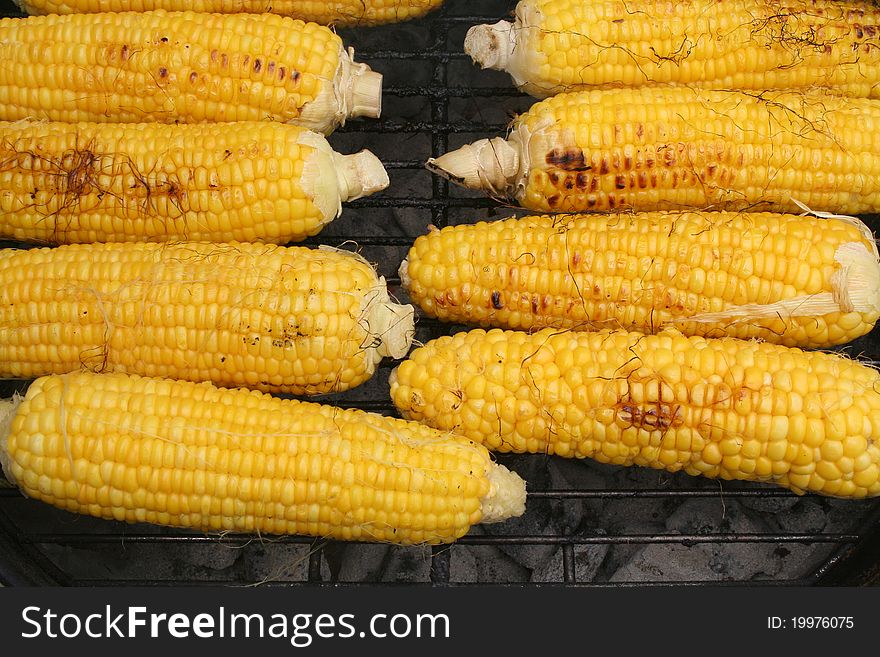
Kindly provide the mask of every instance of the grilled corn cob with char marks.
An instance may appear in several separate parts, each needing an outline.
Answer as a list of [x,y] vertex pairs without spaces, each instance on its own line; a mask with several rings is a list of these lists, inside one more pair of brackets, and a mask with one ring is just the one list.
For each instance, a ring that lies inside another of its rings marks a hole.
[[815,352],[732,338],[686,337],[672,330],[654,336],[622,331],[577,332],[546,329],[533,333],[478,329],[436,339],[417,349],[391,375],[391,395],[402,416],[482,442],[492,450],[555,454],[568,457],[588,457],[610,464],[644,466],[717,478],[769,482],[794,490],[847,498],[880,496],[880,372],[836,353]]
[[312,535],[328,538],[408,544],[450,542],[466,533],[472,524],[500,521],[524,513],[525,484],[517,475],[494,463],[484,448],[469,441],[413,423],[369,413],[283,399],[243,389],[219,389],[211,385],[119,375],[77,374],[43,377],[31,385],[24,399],[0,402],[0,462],[7,477],[27,495],[69,511],[128,522],[145,522],[211,531]]
[[32,15],[134,11],[163,9],[171,11],[191,10],[202,12],[227,13],[274,13],[327,25],[348,26],[368,26],[399,22],[420,17],[440,6],[444,0],[270,0],[162,0],[14,0],[21,9]]
[[427,314],[450,322],[524,330],[547,327],[580,329],[619,328],[654,333],[672,325],[686,334],[761,339],[790,346],[823,347],[846,343],[870,331],[880,315],[880,259],[870,230],[857,219],[752,213],[696,212],[658,212],[635,214],[534,216],[443,228],[417,238],[400,268],[401,279],[410,296]]
[[325,137],[304,128],[271,122],[252,122],[180,125],[34,122],[0,123],[0,237],[55,243],[166,240],[261,241],[281,243],[298,241],[315,234],[341,212],[341,203],[385,189],[389,181],[381,162],[368,151],[346,156],[334,152]]
[[678,84],[720,89],[748,89],[755,90],[827,87],[842,95],[880,98],[880,51],[876,37],[880,34],[880,8],[873,2],[824,0],[688,0],[679,3],[660,0],[520,0],[514,21],[471,27],[464,43],[465,51],[482,67],[507,71],[518,88],[537,97],[599,87],[632,87],[657,84]]
[[696,208],[700,209],[798,212],[805,205],[817,211],[860,215],[880,210],[880,101],[840,97],[821,92],[772,92],[714,91],[674,87],[607,90],[561,94],[535,104],[513,122],[507,139],[480,140],[427,162],[429,168],[457,183],[540,212],[602,211],[612,209],[659,210]]
[[353,62],[339,37],[327,27],[275,15],[157,12],[135,12],[44,16],[0,19],[0,120],[31,118],[65,121],[142,122],[177,123],[258,120],[290,122],[327,134],[353,116],[378,116],[381,110],[381,75]]
[[413,307],[390,301],[385,282],[365,260],[347,251],[255,244],[172,243],[90,244],[28,250],[8,249],[0,251],[0,376],[27,378],[82,369],[159,376],[297,394],[315,394],[347,390],[369,379],[383,356],[402,357],[409,348],[413,332]]

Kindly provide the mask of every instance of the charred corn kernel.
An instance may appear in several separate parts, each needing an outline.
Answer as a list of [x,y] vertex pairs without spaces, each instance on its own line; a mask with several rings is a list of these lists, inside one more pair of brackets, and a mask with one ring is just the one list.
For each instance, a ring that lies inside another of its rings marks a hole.
[[[830,327],[839,327],[838,343],[849,342],[871,330],[880,314],[880,259],[870,230],[856,219],[806,217],[765,213],[688,212],[636,214],[534,216],[445,227],[417,238],[400,268],[401,279],[410,296],[427,314],[448,322],[525,330],[547,327],[580,329],[613,328],[653,332],[672,326],[689,335],[724,336],[761,339],[790,346],[831,347]],[[774,373],[774,384],[792,390],[790,372],[783,370]],[[724,280],[725,285],[703,285],[698,293],[690,290],[697,273],[701,281]],[[673,362],[674,354],[660,351],[655,359],[659,369]]]
[[327,27],[275,15],[157,11],[59,15],[0,19],[0,121],[33,118],[64,121],[139,122],[149,121],[162,123],[261,120],[293,122],[326,134],[353,116],[378,116],[381,105],[381,76],[351,59],[340,38]]
[[369,379],[383,356],[405,356],[413,335],[413,308],[390,301],[384,279],[362,258],[346,251],[245,243],[180,242],[171,244],[87,244],[28,250],[0,249],[0,376],[29,378],[85,368],[97,372],[122,372],[183,379],[297,394],[315,394],[349,389]]
[[0,237],[49,243],[189,240],[291,242],[313,235],[341,212],[342,203],[380,190],[388,185],[388,177],[380,161],[368,151],[346,156],[335,152],[323,136],[301,127],[270,122],[176,125],[37,122],[0,122]]
[[670,3],[663,0],[629,0],[625,3],[602,0],[521,0],[516,7],[515,21],[471,27],[464,42],[464,49],[480,66],[508,72],[518,88],[537,97],[590,88],[616,86],[634,87],[658,84],[694,85],[709,88],[763,90],[823,86],[842,94],[860,97],[877,97],[880,80],[880,53],[874,44],[880,24],[880,8],[872,2],[821,0],[789,0],[783,3],[758,0],[696,0],[686,3]]
[[191,10],[201,12],[224,13],[273,13],[327,25],[350,26],[367,26],[400,22],[420,17],[442,5],[443,0],[338,0],[331,2],[324,0],[274,0],[270,3],[259,0],[13,0],[30,15],[138,11],[162,9],[170,11]]
[[[25,397],[0,402],[0,462],[7,478],[29,496],[69,511],[131,522],[146,522],[212,531],[308,534],[329,538],[409,544],[451,542],[466,533],[473,524],[499,521],[524,513],[525,483],[515,474],[493,461],[485,448],[470,441],[414,423],[365,412],[278,398],[254,391],[217,388],[210,384],[147,378],[118,374],[77,373],[44,377],[32,383]],[[33,418],[44,428],[40,433],[30,429]]]
[[565,93],[535,104],[512,123],[508,138],[483,139],[428,161],[428,168],[458,184],[543,212],[569,212],[625,209],[642,210],[699,209],[797,212],[807,206],[815,211],[860,214],[880,210],[880,100],[837,97],[822,90],[749,92],[708,90],[679,87],[634,88]]
[[[391,374],[391,397],[403,416],[442,430],[453,431],[499,451],[547,453],[580,458],[588,457],[610,464],[647,466],[698,475],[774,483],[799,493],[812,492],[847,498],[880,497],[880,444],[876,422],[880,401],[880,372],[842,355],[729,338],[687,337],[672,329],[655,335],[607,330],[590,333],[545,329],[534,332],[477,329],[435,339],[415,350]],[[792,370],[795,365],[805,374],[801,394],[813,388],[819,403],[803,412],[807,421],[789,422],[788,391],[774,388],[773,374],[781,369]],[[456,387],[439,391],[457,397],[458,405],[436,413],[436,395],[424,373],[429,362],[455,374]],[[557,362],[565,353],[574,358],[571,366],[583,374],[583,382],[575,386],[564,375],[544,376],[535,363]],[[574,425],[548,405],[543,392],[552,385],[556,386],[559,406],[577,405],[585,419]],[[671,370],[658,371],[655,355],[671,353],[680,370],[677,380],[668,380]],[[510,399],[528,400],[532,406],[529,416],[503,417]],[[495,421],[484,428],[466,420],[475,408]],[[753,382],[743,362],[753,360],[767,376]],[[703,393],[698,397],[677,382],[691,379],[701,382]],[[656,382],[675,394],[663,402],[650,391]],[[858,412],[863,420],[855,433],[841,417]],[[470,397],[474,379],[482,381],[483,396]],[[603,391],[603,397],[593,400],[583,390],[595,386]],[[737,401],[745,397],[753,400],[749,410],[738,410]],[[496,366],[516,371],[516,376],[500,378]],[[552,420],[539,425],[529,421],[531,415]],[[691,440],[679,442],[678,436],[683,433]]]

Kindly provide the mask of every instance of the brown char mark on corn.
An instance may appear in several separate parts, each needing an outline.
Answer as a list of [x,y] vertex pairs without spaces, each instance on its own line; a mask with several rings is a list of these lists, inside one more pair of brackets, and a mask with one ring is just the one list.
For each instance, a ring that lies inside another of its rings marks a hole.
[[[732,166],[743,164],[743,151],[721,142],[696,144],[678,141],[656,144],[639,143],[608,148],[592,154],[592,161],[578,146],[556,147],[546,153],[547,175],[551,190],[546,199],[549,210],[562,210],[568,207],[566,198],[586,193],[584,200],[586,210],[601,210],[627,207],[635,201],[626,193],[644,190],[674,190],[701,187],[707,196],[706,203],[712,202],[716,192],[724,193],[724,185],[729,184],[734,176]],[[636,128],[636,133],[645,130],[640,123]]]
[[[55,155],[44,152],[24,148],[5,138],[0,144],[0,172],[15,172],[22,175],[29,175],[43,183],[41,187],[34,187],[30,195],[32,207],[40,216],[53,217],[68,211],[75,211],[84,197],[95,195],[98,200],[134,208],[145,216],[156,214],[155,199],[157,194],[167,196],[178,216],[184,214],[187,192],[184,185],[176,175],[141,171],[131,156],[109,151],[93,140],[82,142]],[[127,180],[121,193],[101,179],[106,178]],[[42,200],[43,193],[47,195],[46,200]],[[58,202],[52,202],[53,196]]]
[[582,149],[575,147],[566,149],[554,148],[545,155],[545,162],[549,165],[567,171],[580,172],[590,170],[591,166],[586,163],[585,155]]
[[658,402],[651,405],[638,404],[622,400],[616,407],[617,411],[616,418],[623,427],[632,427],[649,431],[658,430],[664,431],[672,427],[680,427],[684,423],[681,405]]

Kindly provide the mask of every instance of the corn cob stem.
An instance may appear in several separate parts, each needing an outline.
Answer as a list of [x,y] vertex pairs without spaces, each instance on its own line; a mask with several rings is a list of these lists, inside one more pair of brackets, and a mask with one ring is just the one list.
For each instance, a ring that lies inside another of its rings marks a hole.
[[402,286],[427,315],[456,323],[526,330],[549,327],[589,330],[615,327],[654,333],[672,325],[687,334],[757,338],[789,346],[824,347],[847,343],[870,331],[880,316],[880,256],[869,228],[852,217],[805,217],[767,213],[684,212],[618,213],[604,215],[534,216],[437,228],[418,238],[399,268]]
[[645,87],[560,94],[532,106],[512,123],[507,138],[483,139],[427,161],[426,167],[460,185],[487,192],[502,202],[510,201],[539,212],[603,211],[623,208],[644,211],[695,208],[699,209],[797,212],[804,204],[817,211],[862,215],[880,210],[880,101],[834,96],[820,90],[797,92],[756,92],[703,90],[680,87]]
[[464,50],[480,68],[509,72],[517,87],[523,86],[524,82],[519,72],[520,66],[511,64],[517,60],[520,50],[517,46],[519,30],[509,21],[502,20],[494,24],[477,25],[470,28],[466,35],[464,43]]
[[402,416],[479,441],[492,450],[551,454],[596,460],[617,465],[636,465],[711,477],[775,483],[799,493],[812,492],[847,498],[880,496],[880,372],[841,355],[728,338],[686,337],[672,330],[654,336],[622,331],[576,332],[546,329],[533,333],[478,329],[433,340],[412,352],[391,374],[391,397]]
[[344,155],[334,152],[334,161],[337,166],[338,181],[341,202],[356,200],[386,189],[390,182],[387,173],[378,157],[367,149],[351,155]]
[[344,48],[339,51],[339,67],[333,78],[332,85],[325,85],[313,101],[304,107],[298,118],[291,121],[308,128],[326,134],[333,131],[335,127],[344,125],[348,118],[377,118],[381,115],[382,101],[382,75],[370,69],[367,65],[353,62],[354,50],[350,47],[346,53]]
[[465,39],[464,49],[479,66],[508,72],[518,89],[540,98],[577,90],[667,84],[698,86],[705,88],[762,90],[825,87],[843,95],[876,98],[880,73],[880,53],[875,44],[880,12],[874,3],[855,0],[724,0],[693,0],[687,3],[670,3],[663,0],[629,0],[625,3],[596,0],[522,0],[517,4],[515,20],[471,27]]
[[428,169],[463,187],[486,192],[493,196],[500,197],[510,196],[523,178],[528,175],[528,168],[524,164],[522,139],[528,140],[528,134],[519,139],[514,132],[507,140],[499,137],[487,139],[481,139],[435,158],[430,158],[426,164]]
[[414,334],[413,307],[392,302],[384,281],[367,261],[347,251],[241,243],[180,242],[172,244],[87,244],[28,250],[0,250],[0,376],[28,378],[86,368],[98,372],[125,372],[168,377],[304,395],[344,391],[368,380],[383,357],[404,357]]
[[364,412],[277,398],[252,391],[216,388],[211,385],[122,375],[75,374],[38,378],[23,397],[0,402],[0,464],[6,477],[26,495],[66,510],[102,518],[214,531],[309,535],[346,540],[376,541],[406,544],[451,542],[466,533],[473,524],[497,522],[523,514],[526,494],[523,480],[492,460],[485,448],[464,439],[409,422]]

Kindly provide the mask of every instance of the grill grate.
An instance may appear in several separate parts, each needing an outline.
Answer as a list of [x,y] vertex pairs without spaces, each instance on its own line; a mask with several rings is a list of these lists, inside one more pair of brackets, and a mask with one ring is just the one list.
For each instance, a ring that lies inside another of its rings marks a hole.
[[[878,576],[870,558],[880,543],[880,502],[851,502],[795,495],[779,489],[537,456],[501,455],[499,460],[528,479],[530,498],[526,516],[501,526],[478,527],[454,545],[430,548],[338,543],[303,537],[216,536],[143,525],[127,525],[74,516],[25,499],[0,478],[0,578],[12,583],[91,585],[170,584],[314,584],[339,581],[360,582],[498,583],[559,582],[574,586],[686,583],[815,584],[862,583]],[[510,117],[534,102],[516,91],[504,74],[478,70],[461,50],[464,34],[471,24],[495,21],[513,10],[514,0],[447,0],[446,6],[428,18],[394,26],[340,32],[362,60],[386,76],[382,119],[353,121],[329,139],[343,153],[369,147],[385,162],[392,185],[383,193],[348,204],[343,216],[306,244],[328,244],[356,249],[377,265],[399,299],[406,301],[395,270],[414,239],[430,225],[441,226],[522,213],[457,187],[423,169],[423,161],[478,138],[502,133]],[[383,363],[373,380],[353,391],[319,398],[339,405],[394,415],[386,382],[394,362]],[[416,339],[423,341],[464,328],[420,317]],[[850,352],[880,357],[880,329],[846,349]],[[27,381],[0,381],[0,395],[25,389]],[[0,0],[0,15],[19,15],[8,0]],[[874,230],[877,218],[865,218]]]

